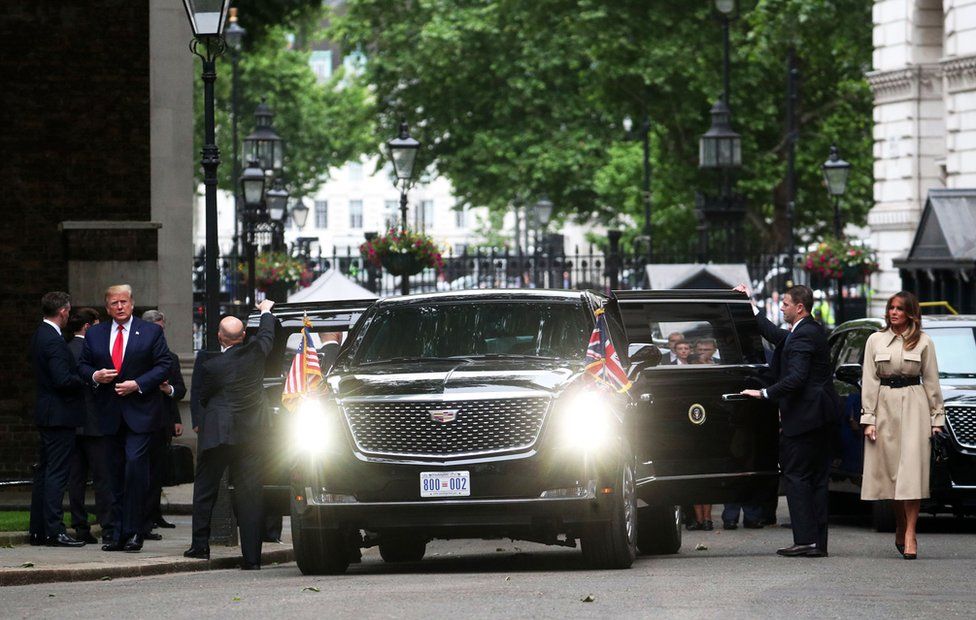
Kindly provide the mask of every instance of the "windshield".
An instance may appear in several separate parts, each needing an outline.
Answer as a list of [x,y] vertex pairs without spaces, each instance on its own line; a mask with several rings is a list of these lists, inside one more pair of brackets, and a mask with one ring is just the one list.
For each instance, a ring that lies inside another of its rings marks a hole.
[[969,327],[962,327],[958,328],[941,328],[925,329],[934,343],[941,377],[947,378],[954,377],[969,377],[976,376],[976,338],[974,338],[974,329]]
[[565,302],[513,301],[440,303],[424,306],[395,306],[379,310],[365,329],[352,361],[356,365],[396,360],[431,359],[504,356],[529,356],[564,359],[583,359],[592,327],[590,314],[581,302]]

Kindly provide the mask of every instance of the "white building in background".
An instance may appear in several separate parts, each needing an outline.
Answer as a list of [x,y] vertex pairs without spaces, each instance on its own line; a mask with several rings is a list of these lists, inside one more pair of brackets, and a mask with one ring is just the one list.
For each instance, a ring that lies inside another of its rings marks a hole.
[[868,216],[872,244],[878,250],[882,271],[873,278],[872,285],[877,294],[872,313],[880,316],[886,297],[900,289],[901,281],[891,260],[904,256],[911,245],[929,189],[945,187],[955,189],[976,188],[976,0],[875,0],[873,10],[873,71],[867,75],[874,95],[874,206]]

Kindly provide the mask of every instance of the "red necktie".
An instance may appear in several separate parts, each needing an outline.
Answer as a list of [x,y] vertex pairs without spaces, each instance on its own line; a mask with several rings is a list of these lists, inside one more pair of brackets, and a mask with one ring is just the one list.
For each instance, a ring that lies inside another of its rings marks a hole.
[[112,355],[113,366],[117,372],[120,372],[123,358],[123,326],[118,324],[118,333],[115,342],[113,346]]

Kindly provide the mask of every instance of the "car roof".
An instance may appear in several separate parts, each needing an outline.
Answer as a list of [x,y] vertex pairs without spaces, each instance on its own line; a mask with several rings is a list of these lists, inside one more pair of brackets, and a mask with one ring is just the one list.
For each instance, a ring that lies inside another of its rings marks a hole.
[[[922,320],[923,329],[927,328],[950,327],[976,327],[976,315],[923,315]],[[877,329],[884,327],[884,321],[882,318],[872,317],[847,321],[838,326],[836,330],[844,330],[861,327],[869,327]]]
[[419,303],[428,301],[443,302],[477,300],[486,299],[490,300],[519,301],[560,300],[569,301],[582,300],[588,297],[603,297],[602,294],[592,291],[548,289],[473,289],[460,291],[449,291],[384,298],[377,301],[377,305],[384,307]]

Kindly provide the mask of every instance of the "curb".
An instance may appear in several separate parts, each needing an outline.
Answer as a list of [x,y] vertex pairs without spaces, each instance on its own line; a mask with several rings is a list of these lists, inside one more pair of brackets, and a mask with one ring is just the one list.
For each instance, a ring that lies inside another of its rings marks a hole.
[[[128,566],[112,566],[92,568],[60,568],[38,569],[31,568],[6,570],[0,571],[0,587],[59,582],[72,582],[106,580],[177,573],[238,568],[242,562],[241,556],[229,556],[211,559],[207,561],[179,558],[153,558],[151,563]],[[294,561],[294,549],[288,548],[262,552],[262,565],[287,563]]]

